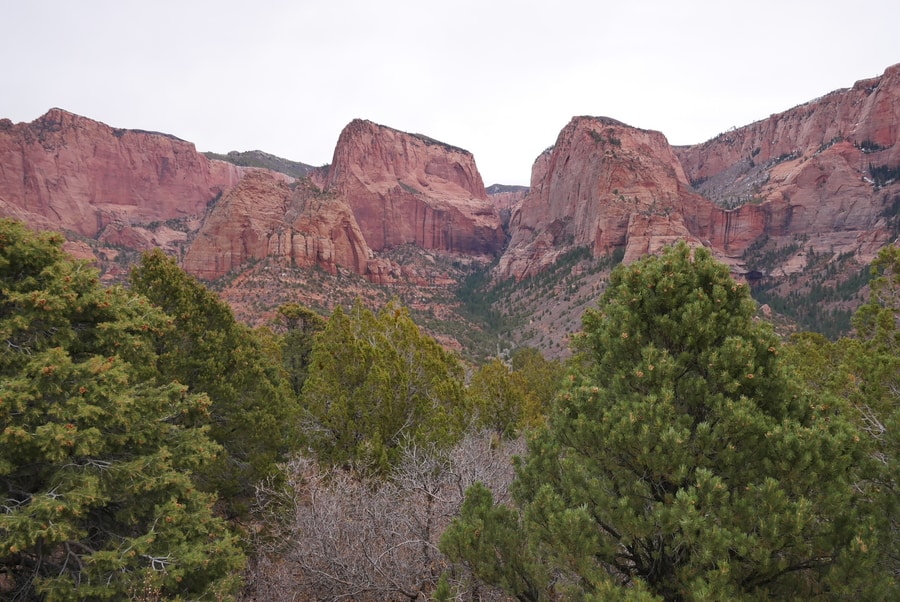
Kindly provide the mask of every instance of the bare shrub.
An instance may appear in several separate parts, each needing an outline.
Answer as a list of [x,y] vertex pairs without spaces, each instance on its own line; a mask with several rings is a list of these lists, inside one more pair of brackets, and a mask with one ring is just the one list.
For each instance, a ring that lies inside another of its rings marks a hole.
[[471,576],[452,569],[437,547],[438,538],[451,520],[458,515],[466,488],[478,481],[489,487],[498,501],[508,501],[508,489],[513,477],[512,456],[524,453],[524,440],[505,441],[488,432],[469,434],[459,444],[447,450],[418,446],[405,447],[401,461],[386,479],[366,478],[342,469],[325,469],[309,458],[296,458],[283,467],[286,482],[283,487],[260,486],[257,495],[259,513],[266,517],[257,557],[253,560],[243,600],[296,601],[319,600],[428,600],[442,573],[447,572],[459,600],[503,600],[503,593],[476,584]]

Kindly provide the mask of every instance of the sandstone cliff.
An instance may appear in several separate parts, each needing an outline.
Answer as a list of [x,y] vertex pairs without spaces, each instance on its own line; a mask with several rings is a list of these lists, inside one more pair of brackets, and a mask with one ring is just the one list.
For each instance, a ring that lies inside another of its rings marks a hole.
[[309,182],[301,180],[293,186],[269,172],[259,171],[248,174],[239,184],[224,195],[201,228],[182,262],[186,271],[204,279],[213,280],[242,267],[249,261],[272,257],[290,267],[320,267],[331,273],[336,273],[339,266],[365,275],[374,258],[348,205],[342,199],[323,193]]
[[204,279],[214,279],[239,268],[252,259],[272,258],[290,267],[320,267],[333,274],[342,267],[380,284],[420,278],[419,273],[380,255],[404,245],[414,245],[426,250],[482,256],[498,254],[505,240],[497,210],[488,199],[471,153],[425,138],[356,119],[345,128],[338,141],[331,167],[312,171],[309,177],[290,186],[265,173],[249,174],[213,208],[184,259],[184,268]]
[[501,278],[530,276],[548,267],[561,255],[577,247],[589,247],[595,256],[604,255],[623,247],[627,259],[635,258],[682,237],[700,244],[689,228],[689,223],[696,224],[698,220],[686,221],[685,214],[691,215],[708,213],[713,207],[708,201],[693,193],[679,161],[662,133],[633,128],[612,119],[595,117],[575,117],[561,132],[554,146],[538,157],[533,168],[530,192],[512,215],[510,222],[511,241],[498,266],[498,274]]
[[95,237],[109,224],[126,225],[168,220],[203,213],[208,203],[240,180],[244,170],[228,163],[209,160],[195,150],[194,145],[169,135],[133,130],[115,129],[101,123],[58,109],[53,109],[31,123],[14,124],[8,119],[0,120],[0,214],[20,219],[38,227],[71,231],[89,238]]
[[[837,253],[853,253],[866,263],[894,234],[887,223],[899,193],[896,182],[900,151],[900,64],[887,69],[882,76],[857,82],[852,88],[839,90],[769,118],[723,134],[703,144],[675,149],[689,179],[696,184],[697,190],[723,207],[739,207],[738,211],[724,216],[714,213],[703,226],[717,230],[709,235],[712,243],[734,257],[759,235],[809,237],[814,248]],[[743,231],[740,243],[725,249],[717,236],[736,227]]]
[[498,278],[522,278],[540,272],[572,248],[589,247],[595,257],[623,248],[626,262],[680,238],[710,247],[721,259],[740,269],[742,257],[751,245],[770,239],[804,240],[816,252],[854,255],[862,264],[870,261],[881,247],[898,236],[896,214],[900,200],[900,65],[895,65],[879,77],[863,81],[757,123],[725,133],[706,143],[672,149],[662,134],[633,128],[606,118],[576,117],[562,130],[555,145],[540,155],[534,163],[530,193],[513,213],[509,225],[511,240],[496,269]]
[[478,255],[493,255],[499,253],[505,241],[497,210],[489,201],[471,153],[420,135],[409,134],[362,120],[354,120],[341,132],[324,185],[326,190],[346,200],[353,212],[368,245],[377,252],[407,244],[414,244],[424,249]]

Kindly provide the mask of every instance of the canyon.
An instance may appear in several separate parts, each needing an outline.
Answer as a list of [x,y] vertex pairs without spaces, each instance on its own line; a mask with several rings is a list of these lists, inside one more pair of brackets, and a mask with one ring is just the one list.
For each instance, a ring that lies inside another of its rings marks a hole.
[[[673,147],[663,133],[634,127],[608,117],[576,116],[564,126],[554,144],[534,160],[530,187],[484,186],[472,153],[446,143],[360,119],[352,120],[339,135],[331,164],[318,168],[292,163],[258,151],[205,156],[192,144],[168,134],[116,128],[55,108],[29,124],[0,119],[0,215],[66,233],[68,251],[96,263],[108,281],[122,280],[142,250],[158,247],[178,258],[186,271],[217,286],[245,320],[263,324],[278,302],[300,298],[327,309],[344,299],[338,288],[358,294],[395,295],[444,321],[464,320],[454,309],[453,289],[476,271],[495,286],[532,281],[578,255],[578,275],[592,273],[591,262],[629,262],[679,239],[708,248],[738,276],[780,286],[791,277],[813,277],[811,257],[842,266],[843,271],[865,267],[884,245],[895,244],[900,230],[900,64],[884,73],[696,145]],[[595,297],[600,280],[585,277],[570,284],[576,301],[560,307],[558,314],[577,317],[586,295]],[[308,283],[331,277],[330,292],[313,292]]]

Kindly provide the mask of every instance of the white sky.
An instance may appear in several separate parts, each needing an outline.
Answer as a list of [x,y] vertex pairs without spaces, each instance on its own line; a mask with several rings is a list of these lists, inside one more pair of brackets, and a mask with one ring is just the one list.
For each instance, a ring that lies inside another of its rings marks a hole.
[[314,165],[330,162],[340,130],[355,117],[363,118],[404,131],[421,133],[472,152],[485,183],[529,184],[531,164],[574,115],[603,115],[637,127],[662,131],[673,144],[697,143],[880,73],[900,59],[900,3],[896,0],[745,0],[738,3],[727,0],[510,1],[348,0],[0,0],[0,117],[29,122],[55,106],[117,127],[161,131],[195,143],[199,151],[260,150]]

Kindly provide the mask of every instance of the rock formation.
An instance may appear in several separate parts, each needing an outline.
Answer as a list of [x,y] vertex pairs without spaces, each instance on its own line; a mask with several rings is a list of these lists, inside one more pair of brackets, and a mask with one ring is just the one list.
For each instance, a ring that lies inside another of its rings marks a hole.
[[625,262],[680,238],[708,246],[724,261],[737,266],[750,244],[772,237],[804,238],[815,251],[856,255],[862,263],[870,261],[879,248],[897,236],[896,213],[900,204],[900,65],[895,65],[879,77],[858,82],[849,90],[840,90],[770,118],[721,135],[707,143],[672,149],[661,133],[633,128],[606,118],[576,117],[562,130],[555,145],[539,156],[533,166],[531,190],[510,218],[510,243],[495,272],[499,278],[521,278],[538,273],[572,248],[589,247],[596,257],[624,247]]
[[420,135],[409,134],[362,120],[354,120],[341,132],[324,185],[326,190],[346,200],[352,210],[368,244],[376,252],[412,243],[426,250],[480,255],[495,255],[501,251],[505,238],[497,211],[489,201],[471,153]]
[[[702,144],[675,149],[689,179],[697,185],[697,190],[723,207],[740,206],[736,213],[712,214],[706,227],[716,231],[709,236],[711,243],[733,257],[743,251],[749,243],[760,235],[808,237],[817,250],[856,254],[866,263],[891,236],[887,221],[898,199],[897,173],[900,161],[900,64],[888,68],[882,76],[857,82],[852,88],[839,90],[756,123],[724,133]],[[716,236],[737,228],[743,232],[728,247]]]
[[70,231],[89,238],[95,237],[109,224],[126,225],[168,220],[203,213],[208,203],[238,182],[245,170],[227,163],[209,160],[195,150],[194,145],[169,135],[133,130],[115,129],[101,123],[58,109],[53,109],[31,123],[14,124],[8,119],[0,120],[0,214],[20,219],[38,227]]
[[203,279],[213,280],[241,267],[250,260],[272,257],[291,267],[321,267],[334,274],[340,266],[364,275],[374,258],[347,203],[336,196],[324,193],[307,181],[299,181],[294,187],[270,172],[258,171],[247,174],[240,183],[224,195],[201,228],[182,262],[187,271]]
[[[30,124],[0,119],[0,214],[19,218],[35,226],[70,232],[80,255],[114,261],[120,249],[163,248],[184,258],[184,267],[204,279],[214,279],[266,257],[293,267],[318,266],[333,274],[344,268],[378,283],[444,282],[444,274],[407,264],[403,249],[416,246],[430,257],[452,253],[457,259],[485,262],[501,253],[496,276],[521,278],[538,273],[572,249],[588,248],[596,258],[619,250],[628,261],[680,238],[707,247],[738,269],[748,248],[771,239],[802,240],[805,248],[855,256],[864,264],[900,231],[900,64],[885,73],[695,146],[672,148],[661,133],[631,127],[609,118],[577,117],[562,129],[555,145],[536,158],[529,190],[497,188],[488,196],[471,153],[417,134],[410,134],[356,119],[341,132],[330,167],[314,169],[302,179],[205,158],[192,144],[164,134],[118,129],[55,108]],[[278,158],[251,153],[245,161]]]
[[487,198],[482,182],[470,153],[421,136],[407,134],[357,119],[348,125],[339,138],[331,167],[316,171],[292,187],[263,173],[249,174],[223,197],[208,217],[184,259],[184,268],[204,279],[214,279],[236,269],[251,259],[275,258],[292,267],[319,266],[334,274],[340,266],[382,284],[415,277],[403,267],[376,254],[409,244],[431,251],[488,256],[499,254],[505,239],[496,209]]
[[514,210],[524,199],[530,189],[526,186],[510,186],[495,184],[486,188],[487,195],[491,202],[500,212]]
[[510,223],[511,241],[498,266],[498,276],[521,278],[535,274],[551,264],[561,255],[577,247],[589,247],[595,256],[607,254],[619,247],[625,247],[626,258],[636,257],[679,238],[695,239],[685,220],[685,206],[694,205],[707,211],[712,208],[711,203],[694,194],[677,158],[662,133],[633,128],[612,119],[595,117],[575,117],[561,132],[555,145],[540,155],[534,164],[530,192],[512,215]]

